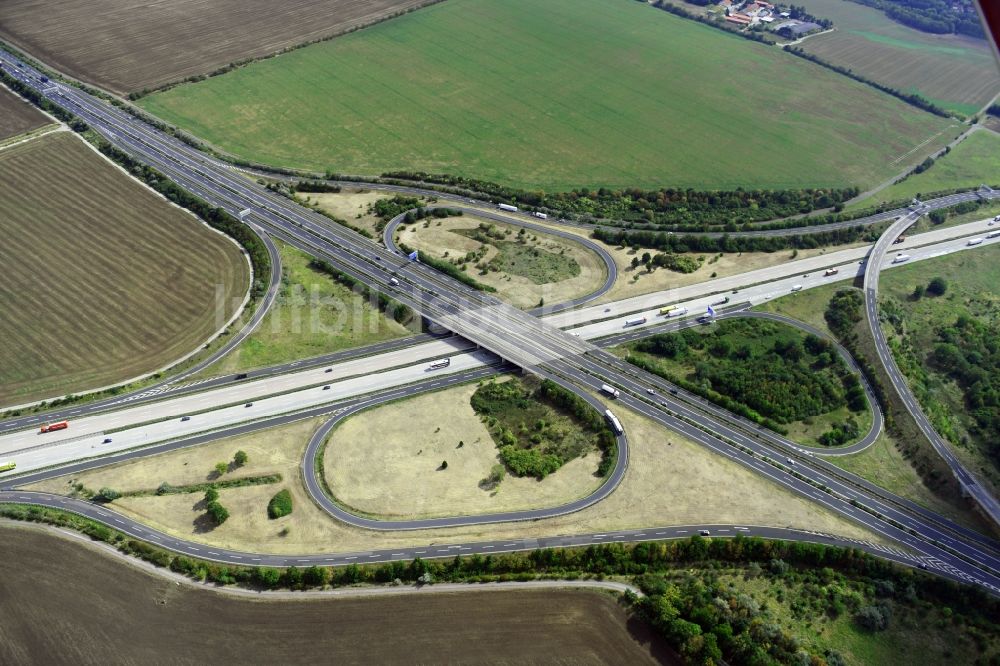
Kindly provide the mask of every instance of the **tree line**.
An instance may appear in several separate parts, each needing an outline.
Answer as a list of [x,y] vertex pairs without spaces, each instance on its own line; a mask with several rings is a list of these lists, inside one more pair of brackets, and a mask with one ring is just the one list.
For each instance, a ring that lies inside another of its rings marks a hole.
[[734,236],[726,235],[714,236],[668,234],[664,232],[599,228],[594,229],[591,237],[613,246],[634,246],[655,249],[670,253],[704,252],[708,253],[771,252],[787,249],[807,249],[846,244],[868,239],[869,232],[864,226],[859,225],[811,234],[797,234],[785,236]]
[[325,260],[312,258],[308,264],[311,269],[327,274],[336,281],[362,296],[377,305],[379,310],[397,322],[405,326],[412,324],[416,317],[416,313],[408,306],[386,295],[380,291],[373,289],[365,283],[341,271]]
[[981,39],[985,37],[976,9],[970,0],[853,0],[859,4],[882,10],[890,19],[917,30],[934,34],[959,34]]

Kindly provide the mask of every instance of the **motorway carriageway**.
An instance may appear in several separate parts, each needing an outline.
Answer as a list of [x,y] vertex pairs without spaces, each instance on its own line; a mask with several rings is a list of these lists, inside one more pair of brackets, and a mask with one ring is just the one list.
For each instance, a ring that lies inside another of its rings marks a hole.
[[[227,386],[171,399],[166,392],[162,400],[109,413],[73,418],[83,407],[68,410],[71,428],[42,435],[37,430],[10,432],[0,436],[0,458],[18,463],[17,474],[91,456],[111,453],[246,422],[427,379],[427,359],[452,357],[452,366],[434,372],[441,375],[498,363],[498,359],[490,353],[461,354],[475,346],[460,338],[454,337],[338,363],[329,374],[321,367]],[[837,264],[842,255],[865,251],[860,247],[740,275],[743,284],[774,275],[778,267],[794,276],[741,290],[737,301],[759,303],[788,294],[793,285],[802,284],[804,289],[820,286],[864,270],[858,263]],[[584,339],[594,339],[663,324],[672,319],[658,315],[658,309],[633,314],[626,319],[648,318],[644,324],[626,328],[624,319],[613,318],[571,330]],[[971,248],[965,237],[910,250],[910,262]],[[964,234],[985,229],[985,221],[911,237],[906,242],[918,247],[924,238],[939,239],[945,231]],[[802,263],[823,259],[823,266],[839,266],[840,274],[826,279],[821,270],[804,279],[796,272]],[[702,314],[707,305],[718,300],[718,295],[687,302],[688,316]],[[628,300],[634,302],[650,298],[663,299],[677,292],[661,292]],[[590,317],[601,316],[608,306],[587,308]],[[715,287],[715,281],[696,285],[703,293]],[[577,313],[566,312],[548,318],[556,322]],[[206,412],[204,405],[231,405]],[[882,268],[893,268],[892,257],[886,257]],[[999,242],[1000,238],[986,240],[980,247]],[[184,415],[193,415],[190,421],[179,421]]]

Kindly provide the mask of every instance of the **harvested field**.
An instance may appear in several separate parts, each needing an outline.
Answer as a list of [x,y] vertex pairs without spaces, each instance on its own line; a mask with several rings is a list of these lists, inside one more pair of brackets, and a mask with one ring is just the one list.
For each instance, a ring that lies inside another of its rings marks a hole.
[[58,132],[0,151],[0,234],[0,263],[5,269],[0,297],[0,404],[13,405],[114,384],[157,369],[198,348],[233,315],[248,289],[249,267],[238,245],[207,227],[193,216],[173,206],[122,173],[70,132]]
[[[907,164],[893,162],[916,148],[912,163],[957,134],[953,123],[914,108],[890,96],[773,47],[752,43],[630,0],[451,0],[331,41],[301,49],[199,83],[187,84],[141,99],[143,108],[230,152],[263,163],[366,175],[401,169],[470,176],[530,189],[565,190],[581,187],[793,188],[806,186],[833,187],[878,182]],[[767,72],[748,80],[747,72]]]
[[0,663],[105,664],[112,653],[115,663],[370,663],[374,664],[411,663],[550,663],[557,654],[560,663],[585,664],[620,663],[677,663],[671,652],[646,624],[630,616],[609,594],[565,589],[454,592],[355,598],[326,598],[304,594],[297,600],[244,597],[176,583],[105,552],[94,545],[38,529],[5,524],[0,529],[5,548],[0,565],[0,614]]
[[70,493],[74,479],[89,488],[110,487],[124,489],[155,487],[164,480],[173,485],[201,482],[217,461],[230,459],[237,449],[245,450],[251,459],[241,473],[248,475],[280,473],[293,497],[294,513],[274,521],[267,518],[266,507],[275,490],[269,485],[227,489],[220,492],[220,500],[232,514],[225,524],[207,532],[202,526],[203,509],[196,505],[199,498],[186,495],[120,498],[111,507],[139,521],[178,536],[211,545],[249,551],[283,553],[352,551],[503,538],[534,538],[556,534],[578,534],[662,525],[728,523],[798,527],[881,542],[880,537],[804,498],[794,496],[764,478],[629,411],[617,411],[630,440],[629,467],[619,488],[602,502],[571,515],[529,522],[401,532],[386,532],[353,528],[331,518],[313,503],[304,489],[300,465],[308,439],[323,420],[316,419],[67,477],[55,478],[33,487],[54,492]]
[[355,29],[437,0],[285,0],[278,5],[264,0],[178,0],[138,4],[122,0],[65,0],[43,3],[32,0],[5,0],[0,18],[0,36],[44,62],[72,76],[119,93],[127,93],[210,72],[235,61],[268,55],[292,46]]
[[806,39],[801,45],[804,50],[834,64],[849,68],[866,77],[909,93],[917,93],[948,109],[971,115],[981,108],[1000,91],[1000,71],[986,41],[953,35],[934,35],[909,28],[889,19],[882,11],[844,0],[803,0],[802,5],[815,16],[833,19],[836,31]]
[[0,87],[0,141],[43,126],[52,122],[49,118],[29,103],[5,88]]

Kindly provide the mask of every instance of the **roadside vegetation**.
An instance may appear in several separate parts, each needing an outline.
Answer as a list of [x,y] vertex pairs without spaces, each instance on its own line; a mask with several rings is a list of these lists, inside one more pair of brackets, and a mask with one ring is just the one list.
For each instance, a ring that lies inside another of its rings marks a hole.
[[[218,375],[276,364],[409,335],[421,322],[407,316],[408,310],[383,304],[377,295],[358,293],[350,286],[350,278],[340,280],[302,251],[276,240],[282,259],[282,279],[280,291],[275,303],[254,332],[227,356],[205,371],[206,375]],[[392,317],[383,313],[387,306]]]
[[754,319],[724,319],[710,326],[654,336],[625,346],[628,361],[782,434],[791,434],[800,444],[836,446],[855,441],[867,432],[871,424],[870,408],[859,380],[829,341],[777,322]]
[[996,287],[1000,272],[997,267],[1000,249],[988,247],[937,258],[889,272],[882,279],[882,315],[896,360],[937,432],[951,442],[963,460],[984,477],[995,490],[1000,487],[1000,405],[994,387],[1000,380],[1000,357],[997,353],[996,341],[1000,335],[1000,299]]
[[0,355],[0,404],[18,404],[100,387],[158,370],[200,347],[238,310],[249,286],[249,265],[237,245],[133,181],[92,151],[72,133],[58,132],[0,151],[0,208],[5,212],[0,221],[5,240],[0,249],[0,260],[5,270],[6,288],[0,298],[0,330],[5,341]]
[[[499,4],[483,0],[458,0],[438,4],[328,42],[316,44],[200,82],[183,85],[138,100],[145,109],[234,154],[259,163],[372,175],[404,169],[485,179],[519,187],[567,192],[591,183],[615,188],[672,186],[727,189],[841,188],[878,182],[898,169],[888,163],[927,139],[929,149],[942,144],[949,121],[926,114],[878,91],[768,46],[744,41],[630,0],[510,0]],[[777,107],[803,121],[778,129],[772,121]],[[742,68],[769,72],[746,85]],[[353,130],[360,122],[367,128],[363,135]],[[448,95],[446,90],[464,90],[463,96]]]
[[510,473],[517,476],[531,476],[542,479],[555,472],[566,463],[591,451],[595,446],[601,451],[602,459],[596,474],[606,476],[613,467],[617,452],[615,438],[600,414],[588,403],[568,390],[548,380],[538,382],[530,378],[516,378],[503,382],[490,381],[482,385],[471,397],[472,407],[483,420],[499,451],[500,459]]

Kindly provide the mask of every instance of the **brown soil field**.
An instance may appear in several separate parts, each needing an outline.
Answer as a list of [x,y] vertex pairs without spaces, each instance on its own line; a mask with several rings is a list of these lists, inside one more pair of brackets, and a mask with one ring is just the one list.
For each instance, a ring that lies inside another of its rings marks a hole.
[[5,88],[0,87],[0,141],[46,125],[51,123],[50,119],[33,106]]
[[157,370],[199,347],[230,318],[244,298],[249,282],[249,267],[238,245],[125,175],[70,132],[56,132],[0,151],[0,235],[0,263],[4,274],[0,297],[0,405],[12,405],[102,387]]
[[0,36],[44,62],[72,76],[121,94],[151,88],[194,75],[206,74],[232,62],[265,56],[295,45],[349,31],[438,0],[287,0],[278,4],[261,0],[178,0],[139,4],[123,0],[66,0],[44,3],[33,0],[5,0],[0,18]]
[[529,664],[671,663],[671,653],[646,624],[631,616],[609,594],[562,589],[439,593],[361,598],[324,598],[302,594],[302,600],[247,598],[181,584],[147,571],[95,547],[50,532],[5,524],[0,527],[0,540],[6,545],[0,564],[0,664],[207,663],[482,663]]

